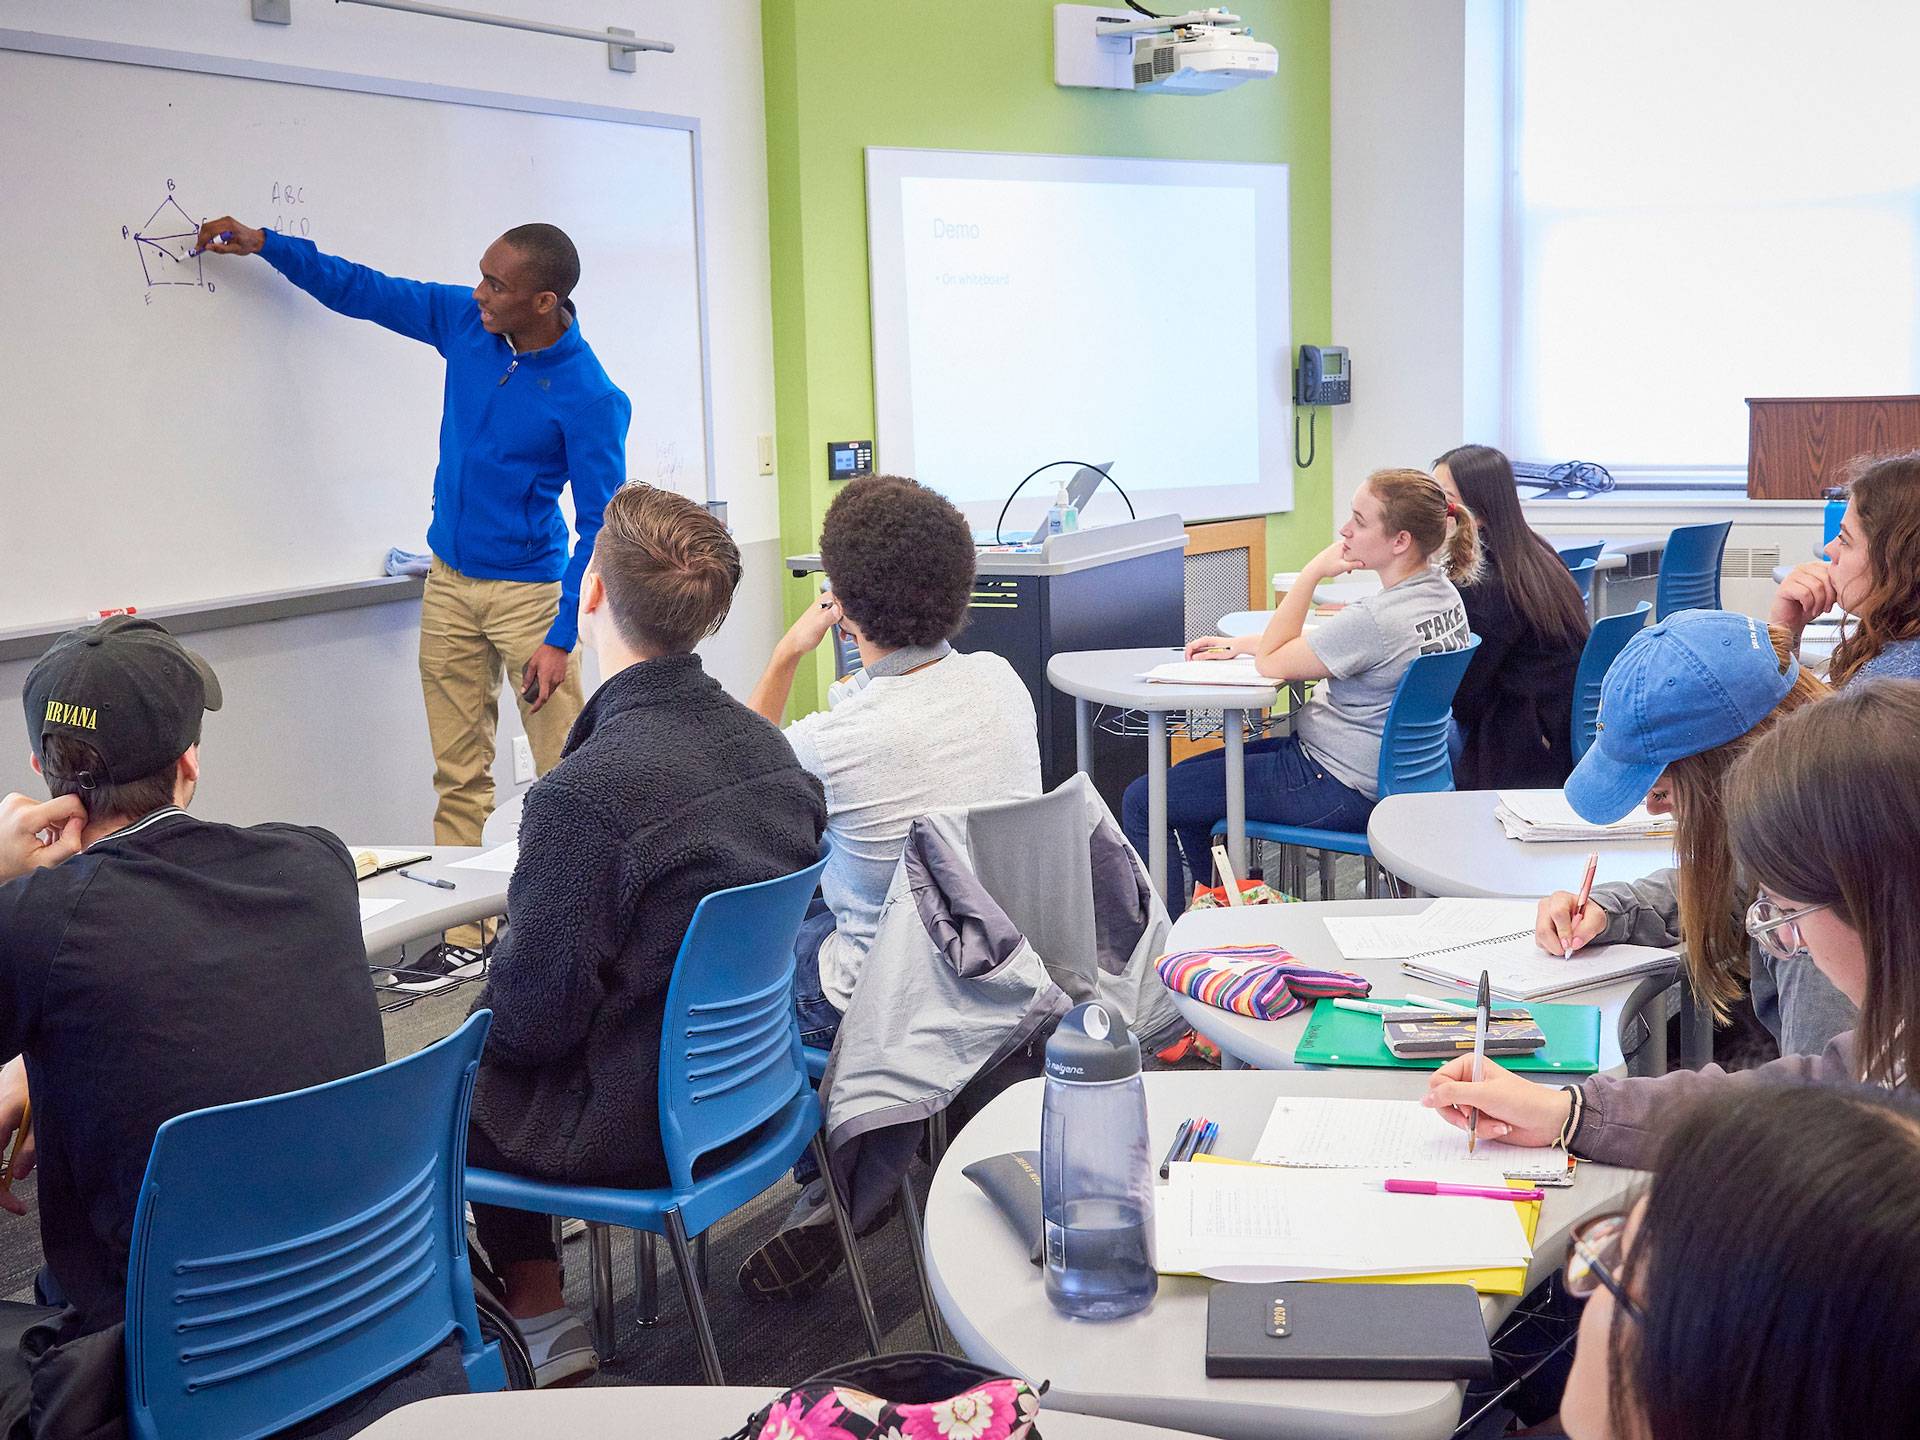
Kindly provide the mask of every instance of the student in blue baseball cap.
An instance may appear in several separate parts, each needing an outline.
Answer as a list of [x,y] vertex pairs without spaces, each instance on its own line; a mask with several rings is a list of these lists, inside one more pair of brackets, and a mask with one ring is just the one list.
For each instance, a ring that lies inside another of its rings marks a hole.
[[1564,792],[1575,811],[1594,823],[1616,822],[1644,800],[1650,812],[1676,817],[1675,866],[1634,881],[1597,885],[1580,920],[1573,919],[1574,895],[1559,891],[1539,902],[1538,943],[1554,954],[1600,942],[1674,946],[1684,941],[1690,984],[1720,1022],[1727,1023],[1749,977],[1754,1014],[1786,1054],[1819,1054],[1833,1037],[1854,1027],[1856,1010],[1803,955],[1783,958],[1748,940],[1743,921],[1752,888],[1735,873],[1729,850],[1723,796],[1725,776],[1735,760],[1782,716],[1831,692],[1822,681],[1799,667],[1787,634],[1741,613],[1699,610],[1678,612],[1636,636],[1617,659],[1604,680],[1596,740],[1568,779]]

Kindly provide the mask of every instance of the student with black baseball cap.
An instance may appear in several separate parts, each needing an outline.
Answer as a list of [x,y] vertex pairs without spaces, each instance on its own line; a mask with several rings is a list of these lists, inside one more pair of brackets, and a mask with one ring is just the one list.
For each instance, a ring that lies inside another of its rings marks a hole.
[[[362,941],[352,860],[340,840],[324,830],[279,823],[236,828],[187,814],[200,773],[201,718],[223,702],[213,670],[154,621],[125,615],[63,635],[30,671],[23,694],[33,762],[55,799],[42,807],[18,794],[0,801],[0,1056],[13,1057],[0,1072],[0,1141],[17,1130],[30,1088],[33,1130],[13,1173],[37,1170],[44,1292],[65,1307],[47,1316],[61,1342],[31,1361],[33,1371],[92,1355],[123,1318],[125,1276],[137,1195],[157,1127],[183,1112],[299,1089],[381,1065],[385,1049]],[[26,1405],[27,1361],[0,1346],[0,1431]],[[0,1187],[0,1208],[24,1215],[23,1199]]]

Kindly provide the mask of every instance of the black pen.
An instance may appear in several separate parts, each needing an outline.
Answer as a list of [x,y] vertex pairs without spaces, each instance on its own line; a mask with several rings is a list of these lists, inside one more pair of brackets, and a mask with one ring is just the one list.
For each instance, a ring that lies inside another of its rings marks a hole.
[[442,879],[425,876],[417,875],[406,869],[401,869],[396,872],[404,878],[445,890],[454,890],[458,887],[452,882]]
[[1211,1123],[1204,1117],[1197,1117],[1186,1138],[1184,1150],[1177,1158],[1183,1161],[1191,1161],[1198,1152],[1201,1141]]
[[1163,1179],[1170,1179],[1170,1165],[1182,1150],[1195,1121],[1189,1118],[1182,1121],[1172,1143],[1159,1169],[1159,1176]]

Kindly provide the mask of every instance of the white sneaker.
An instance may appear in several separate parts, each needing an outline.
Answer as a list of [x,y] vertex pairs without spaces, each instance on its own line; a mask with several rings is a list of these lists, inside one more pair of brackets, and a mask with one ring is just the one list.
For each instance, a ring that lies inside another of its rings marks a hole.
[[586,1327],[570,1308],[563,1307],[544,1315],[520,1320],[520,1328],[527,1343],[537,1388],[545,1388],[591,1375],[597,1370],[598,1359]]

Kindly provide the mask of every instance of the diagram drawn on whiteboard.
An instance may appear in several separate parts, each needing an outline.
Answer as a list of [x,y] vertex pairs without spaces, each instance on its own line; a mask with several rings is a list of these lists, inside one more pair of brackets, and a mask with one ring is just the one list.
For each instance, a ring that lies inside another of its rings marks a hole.
[[193,248],[200,228],[173,196],[174,182],[169,179],[167,195],[143,224],[137,227],[122,226],[122,235],[133,242],[151,304],[151,290],[164,286],[184,286],[202,288],[212,293],[216,286],[204,276],[203,259]]

